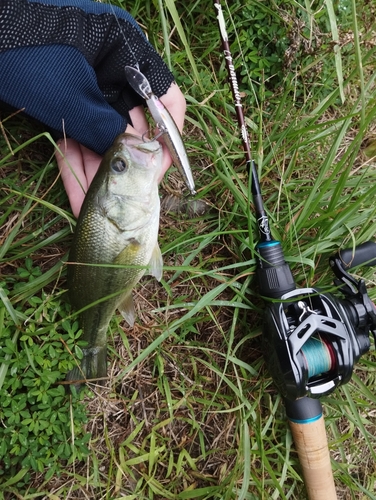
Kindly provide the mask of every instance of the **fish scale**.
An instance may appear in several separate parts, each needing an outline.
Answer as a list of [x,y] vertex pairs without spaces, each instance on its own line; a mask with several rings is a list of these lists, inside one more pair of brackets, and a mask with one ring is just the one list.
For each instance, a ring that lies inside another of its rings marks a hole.
[[[82,338],[88,343],[83,349],[83,358],[80,364],[68,373],[67,378],[78,388],[82,379],[104,379],[107,374],[106,350],[108,325],[117,307],[132,327],[135,316],[131,290],[146,272],[160,279],[162,270],[162,259],[158,244],[159,211],[158,180],[162,167],[162,151],[158,141],[144,142],[139,138],[124,133],[115,142],[113,146],[105,155],[85,198],[77,224],[70,253],[67,278],[70,301],[79,315],[80,325],[83,331]],[[123,172],[118,171],[124,164],[126,167]]]

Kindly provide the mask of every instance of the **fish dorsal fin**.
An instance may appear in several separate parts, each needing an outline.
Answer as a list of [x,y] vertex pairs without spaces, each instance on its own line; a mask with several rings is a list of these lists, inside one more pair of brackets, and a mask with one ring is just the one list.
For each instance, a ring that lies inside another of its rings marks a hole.
[[149,266],[147,272],[147,274],[152,276],[154,277],[159,281],[160,281],[162,277],[163,265],[163,261],[161,252],[159,247],[158,242],[157,242],[153,250],[151,258],[149,262]]
[[130,327],[134,327],[135,317],[135,311],[134,304],[131,292],[129,295],[127,295],[119,306],[119,310],[126,321]]

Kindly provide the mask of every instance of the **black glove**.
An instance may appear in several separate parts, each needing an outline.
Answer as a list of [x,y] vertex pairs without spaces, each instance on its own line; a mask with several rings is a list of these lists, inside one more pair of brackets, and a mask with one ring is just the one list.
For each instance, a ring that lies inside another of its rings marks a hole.
[[25,108],[25,112],[52,128],[57,129],[101,154],[108,148],[117,134],[122,132],[130,121],[129,110],[144,102],[128,85],[124,71],[126,65],[137,67],[147,77],[155,94],[159,97],[166,93],[174,79],[171,73],[155,50],[150,44],[130,14],[112,5],[85,0],[0,0],[0,99],[18,109]]

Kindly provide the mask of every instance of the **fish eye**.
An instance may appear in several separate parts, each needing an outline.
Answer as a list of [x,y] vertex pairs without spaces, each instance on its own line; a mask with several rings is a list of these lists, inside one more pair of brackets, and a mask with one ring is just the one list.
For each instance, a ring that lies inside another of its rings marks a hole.
[[115,158],[111,160],[111,165],[110,163],[112,170],[116,173],[122,173],[126,171],[127,169],[127,163],[121,158],[116,158],[115,156]]

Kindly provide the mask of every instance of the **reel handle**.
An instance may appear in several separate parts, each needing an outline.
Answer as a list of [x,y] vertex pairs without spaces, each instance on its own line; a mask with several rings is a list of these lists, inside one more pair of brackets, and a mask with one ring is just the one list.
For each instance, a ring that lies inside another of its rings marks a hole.
[[295,445],[299,458],[303,473],[304,480],[309,500],[337,500],[337,496],[331,466],[330,457],[321,403],[316,399],[312,399],[305,397],[294,401],[285,400],[287,416]]
[[374,266],[376,265],[376,243],[372,241],[368,241],[354,248],[349,248],[341,250],[334,256],[330,257],[329,261],[332,268],[339,261],[342,267],[346,270],[359,266],[359,265]]

